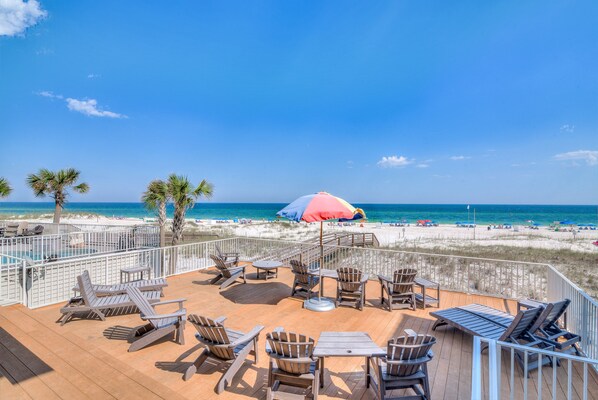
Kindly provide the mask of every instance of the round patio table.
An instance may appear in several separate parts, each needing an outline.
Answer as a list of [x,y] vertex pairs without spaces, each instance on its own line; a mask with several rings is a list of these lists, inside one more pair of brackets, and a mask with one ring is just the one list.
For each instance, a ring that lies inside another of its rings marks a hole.
[[264,277],[266,281],[269,277],[276,278],[278,273],[278,268],[282,267],[282,263],[278,261],[261,260],[263,261],[256,261],[251,264],[255,267],[257,271],[257,278],[260,279],[260,270],[264,270]]

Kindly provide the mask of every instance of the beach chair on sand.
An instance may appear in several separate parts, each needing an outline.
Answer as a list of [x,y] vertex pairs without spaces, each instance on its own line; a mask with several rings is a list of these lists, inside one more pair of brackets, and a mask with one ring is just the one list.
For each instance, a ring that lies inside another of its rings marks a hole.
[[[267,400],[280,399],[293,399],[306,398],[317,399],[319,388],[320,369],[318,358],[312,356],[315,344],[314,339],[304,335],[284,331],[280,328],[267,335],[266,351],[270,357],[268,377]],[[281,386],[288,386],[307,390],[307,395],[292,394],[281,390]]]
[[[139,289],[135,287],[130,287],[126,289],[128,295],[139,309],[141,313],[141,319],[149,323],[136,329],[134,333],[135,340],[128,349],[129,353],[141,349],[169,334],[174,332],[174,339],[179,345],[184,345],[184,332],[186,316],[186,311],[183,307],[183,303],[186,299],[180,299],[151,303],[147,299]],[[179,307],[177,311],[166,314],[157,314],[155,310],[156,306],[178,303]]]
[[[435,330],[442,325],[448,325],[474,336],[478,336],[505,342],[509,342],[530,347],[535,347],[546,350],[553,351],[555,347],[549,340],[532,335],[532,329],[536,329],[536,322],[544,311],[543,307],[529,309],[518,313],[515,317],[496,309],[477,304],[431,312],[430,315],[438,319],[431,328]],[[528,377],[531,370],[538,368],[539,360],[537,354],[528,354],[527,360]],[[520,351],[515,351],[515,358],[523,370],[524,368],[524,354]],[[544,356],[542,360],[542,365],[549,364],[553,366],[552,357]],[[488,344],[482,343],[482,351],[486,348]]]
[[255,327],[248,333],[244,333],[226,328],[224,327],[223,323],[227,317],[221,317],[213,319],[193,314],[189,316],[189,320],[195,327],[197,331],[196,336],[197,340],[205,346],[204,350],[190,367],[186,371],[183,377],[185,381],[191,378],[208,358],[213,358],[220,362],[230,362],[229,366],[219,381],[215,388],[216,393],[220,394],[230,383],[250,354],[254,356],[254,363],[258,363],[258,343],[259,335],[264,327],[259,325]]
[[222,258],[225,262],[232,261],[236,263],[238,263],[240,255],[240,253],[238,252],[228,252],[226,253],[221,251],[219,244],[215,244],[215,247],[217,255]]
[[229,286],[237,280],[242,277],[243,283],[246,283],[245,270],[245,265],[239,265],[237,260],[226,261],[219,256],[215,255],[210,255],[210,257],[215,263],[216,267],[219,271],[218,275],[210,281],[210,284],[215,284],[222,279],[226,280],[220,285],[220,289],[223,289]]
[[13,237],[17,236],[17,232],[20,225],[19,223],[8,223],[4,231],[4,235],[2,235],[6,238]]
[[310,270],[308,266],[297,260],[291,260],[290,263],[292,271],[294,275],[294,280],[292,288],[291,296],[295,296],[295,294],[304,294],[308,300],[309,300],[314,290],[320,282],[320,278],[312,274],[310,274]]
[[[113,309],[136,306],[135,304],[127,294],[115,295],[112,296],[98,297],[94,291],[89,275],[86,270],[83,274],[77,277],[78,287],[82,296],[73,298],[59,311],[63,314],[59,320],[62,326],[71,319],[75,314],[83,313],[96,315],[104,322],[105,316],[104,312]],[[160,298],[160,291],[146,291],[143,295],[146,300],[150,303],[158,302]]]
[[396,309],[400,309],[411,308],[414,312],[416,308],[415,278],[417,274],[417,270],[413,269],[401,269],[394,271],[392,279],[383,275],[378,275],[378,277],[381,287],[380,301],[382,306],[387,305],[389,311]]
[[[164,278],[157,278],[159,279],[143,280],[139,280],[120,284],[106,285],[100,285],[92,284],[91,287],[96,296],[109,296],[113,295],[126,294],[126,288],[131,287],[137,287],[141,292],[150,291],[159,291],[163,296],[163,288],[169,285]],[[89,273],[86,269],[82,274],[88,276],[84,279],[91,281]],[[75,293],[80,291],[78,283],[72,288]]]
[[380,400],[389,398],[386,393],[391,390],[411,388],[417,396],[410,396],[391,397],[397,399],[414,399],[431,400],[427,363],[431,361],[433,357],[432,347],[436,342],[436,338],[430,335],[419,334],[409,329],[405,329],[406,336],[394,338],[388,341],[386,357],[370,359],[372,374],[371,383]]
[[336,306],[346,305],[355,307],[361,310],[363,310],[365,298],[365,288],[368,278],[367,274],[363,274],[359,269],[350,267],[342,267],[337,269],[337,273],[338,277],[337,282],[337,287]]

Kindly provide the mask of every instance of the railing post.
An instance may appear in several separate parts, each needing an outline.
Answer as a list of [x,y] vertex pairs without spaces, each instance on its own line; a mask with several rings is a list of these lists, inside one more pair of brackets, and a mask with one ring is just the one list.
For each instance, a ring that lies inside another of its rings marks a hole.
[[482,368],[481,345],[481,341],[480,337],[475,336],[473,339],[472,362],[472,379],[471,400],[478,400],[482,399]]
[[22,303],[24,306],[28,306],[27,285],[27,281],[26,276],[27,278],[26,265],[26,261],[24,260],[20,263],[22,263]]

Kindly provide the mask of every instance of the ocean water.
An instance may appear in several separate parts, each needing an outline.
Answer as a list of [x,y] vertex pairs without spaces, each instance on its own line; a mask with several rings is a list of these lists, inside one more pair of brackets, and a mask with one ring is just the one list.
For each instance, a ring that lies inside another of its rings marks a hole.
[[[525,224],[530,220],[545,225],[555,221],[570,220],[576,223],[598,223],[598,205],[475,205],[471,204],[469,212],[469,221],[473,221],[474,208],[475,212],[476,224]],[[365,211],[370,222],[395,222],[405,220],[411,224],[421,219],[428,219],[445,224],[452,224],[458,221],[468,222],[467,205],[444,204],[353,204]],[[200,202],[186,214],[188,218],[205,219],[238,219],[271,220],[276,218],[276,212],[287,205],[282,203],[224,203]],[[152,213],[146,210],[141,203],[68,203],[65,212],[98,214],[110,217],[154,217]],[[45,202],[0,202],[0,216],[29,216],[53,213],[53,204]],[[173,209],[169,205],[168,214],[172,217]]]

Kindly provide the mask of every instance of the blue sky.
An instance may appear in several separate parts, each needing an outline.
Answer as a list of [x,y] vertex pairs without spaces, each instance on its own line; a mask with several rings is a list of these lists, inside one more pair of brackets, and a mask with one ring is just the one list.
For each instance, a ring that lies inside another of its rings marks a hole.
[[598,45],[598,3],[592,1],[510,2],[382,1],[378,2],[232,1],[197,2],[85,1],[78,2],[6,0],[0,12],[0,172],[15,187],[9,201],[27,201],[35,199],[24,183],[27,174],[41,168],[77,167],[91,187],[89,195],[71,197],[79,201],[137,201],[149,180],[177,172],[198,182],[205,177],[215,184],[214,201],[284,202],[313,191],[326,190],[354,202],[403,203],[481,203],[598,204]]

